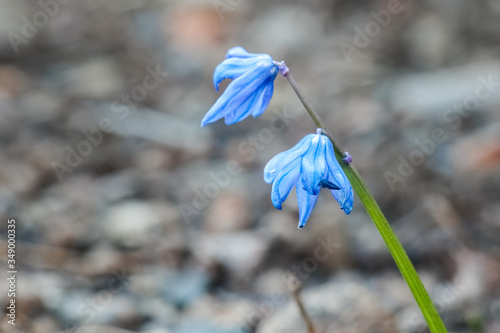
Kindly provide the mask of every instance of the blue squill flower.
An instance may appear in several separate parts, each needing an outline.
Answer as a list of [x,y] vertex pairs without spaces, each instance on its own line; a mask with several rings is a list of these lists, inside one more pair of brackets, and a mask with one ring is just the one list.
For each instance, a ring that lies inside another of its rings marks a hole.
[[350,183],[335,157],[333,146],[329,139],[318,129],[316,134],[310,134],[306,136],[293,148],[277,155],[269,161],[264,170],[264,180],[268,183],[273,183],[271,196],[274,206],[281,211],[281,206],[294,186],[296,187],[299,210],[299,228],[303,228],[312,211],[321,188],[329,189],[347,215],[351,212],[353,204],[353,191]]
[[225,123],[229,125],[240,121],[252,114],[253,117],[257,117],[263,113],[267,107],[273,95],[274,83],[277,73],[282,69],[281,63],[274,62],[270,55],[262,54],[250,54],[241,47],[235,47],[229,50],[224,61],[216,67],[213,79],[215,87],[217,91],[221,81],[225,79],[233,79],[224,92],[203,118],[201,126],[214,122],[224,117]]

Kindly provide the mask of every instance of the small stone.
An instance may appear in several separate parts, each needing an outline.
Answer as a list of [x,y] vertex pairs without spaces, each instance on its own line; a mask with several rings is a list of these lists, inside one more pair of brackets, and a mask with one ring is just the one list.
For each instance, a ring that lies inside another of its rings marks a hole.
[[173,304],[180,307],[184,307],[203,295],[207,289],[209,280],[206,273],[197,269],[189,269],[181,271],[174,271],[166,272],[165,275],[162,286],[163,291],[162,293],[167,300]]
[[430,66],[435,67],[442,66],[452,51],[450,49],[453,45],[457,45],[455,35],[454,24],[438,13],[433,12],[428,14],[419,16],[414,22],[412,27],[409,29],[410,53],[417,66]]
[[[60,331],[57,323],[54,318],[48,315],[42,315],[42,316],[34,318],[31,323],[32,327],[30,331],[32,333],[37,333],[56,332]],[[27,312],[30,313],[34,313],[32,312]]]
[[61,112],[63,103],[61,98],[57,96],[52,92],[40,89],[38,90],[32,91],[28,94],[23,95],[21,100],[19,101],[22,112],[25,118],[26,118],[31,122],[37,122],[41,123],[55,121],[57,117]]
[[227,30],[225,28],[224,21],[219,18],[216,9],[216,5],[212,6],[206,5],[193,5],[183,3],[182,5],[178,5],[169,12],[168,19],[164,21],[168,23],[165,27],[166,36],[169,41],[173,41],[180,49],[202,49],[219,43],[225,39]]
[[24,88],[25,83],[26,79],[24,73],[18,69],[14,67],[10,66],[0,66],[0,99],[12,99],[18,96]]
[[144,172],[150,172],[164,170],[169,168],[173,165],[174,161],[174,157],[172,153],[164,149],[154,148],[150,148],[148,149],[142,150],[136,155],[134,159],[134,163],[138,169]]
[[79,65],[71,70],[69,88],[71,88],[76,95],[87,98],[99,99],[108,98],[117,94],[123,89],[123,81],[115,61],[110,58],[103,57],[101,58],[95,58]]
[[500,121],[482,128],[462,138],[453,144],[451,151],[450,158],[452,166],[458,171],[462,172],[473,173],[479,172],[485,174],[497,173],[500,166]]
[[247,332],[249,325],[248,321],[249,317],[255,310],[255,304],[246,299],[234,299],[238,296],[234,295],[230,300],[223,300],[210,296],[205,296],[186,309],[186,320],[193,321],[203,321],[209,323],[214,327],[220,329],[224,332]]
[[258,275],[255,281],[255,290],[259,293],[263,295],[270,295],[277,292],[288,293],[286,283],[286,279],[289,273],[283,270],[275,268],[264,272]]
[[204,225],[207,231],[216,232],[225,232],[241,230],[248,228],[250,221],[250,215],[248,203],[245,197],[237,193],[223,193],[216,198],[208,210],[207,215],[206,222]]
[[[2,162],[2,167],[0,171],[0,179],[2,179],[5,186],[15,193],[20,194],[26,194],[30,193],[35,190],[38,182],[41,175],[39,171],[27,163],[20,163],[13,160],[6,160]],[[0,162],[6,157],[0,155]]]
[[243,232],[237,232],[221,234],[204,234],[200,235],[194,246],[194,251],[197,257],[206,263],[219,262],[225,266],[235,275],[241,277],[248,277],[258,266],[263,260],[266,251],[269,245],[265,238],[258,235],[253,232],[241,231]]
[[172,333],[227,333],[227,331],[221,328],[214,326],[210,321],[196,320],[188,319],[190,320],[183,320],[173,329]]
[[162,221],[159,215],[150,204],[139,201],[126,201],[111,207],[108,211],[102,222],[103,228],[106,236],[121,245],[128,247],[135,247],[143,245],[149,241],[151,233],[159,229]]

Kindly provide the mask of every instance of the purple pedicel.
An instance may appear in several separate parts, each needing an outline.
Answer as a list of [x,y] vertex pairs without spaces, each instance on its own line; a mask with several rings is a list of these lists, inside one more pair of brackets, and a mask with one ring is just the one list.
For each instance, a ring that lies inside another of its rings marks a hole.
[[279,68],[281,75],[285,77],[286,77],[289,71],[289,69],[286,65],[284,61],[279,62],[275,61],[272,62]]
[[351,164],[353,160],[351,155],[347,152],[345,152],[345,158],[344,156],[343,161],[347,164]]

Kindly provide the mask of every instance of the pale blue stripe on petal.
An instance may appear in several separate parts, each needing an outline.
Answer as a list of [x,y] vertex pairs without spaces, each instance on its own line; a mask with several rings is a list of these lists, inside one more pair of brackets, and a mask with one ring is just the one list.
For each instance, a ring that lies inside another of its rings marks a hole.
[[329,140],[327,142],[327,160],[329,172],[329,178],[328,180],[337,185],[342,189],[338,190],[331,190],[332,194],[346,214],[348,214],[351,212],[353,204],[353,190],[351,185],[348,179],[334,155],[333,146]]
[[268,73],[273,66],[260,62],[253,71],[244,74],[231,82],[223,93],[203,118],[201,125],[202,127],[209,123],[219,120],[242,105],[260,86],[268,77]]
[[[274,80],[276,76],[276,74],[274,74],[274,75],[270,77],[269,81],[266,85],[264,90],[261,94],[258,103],[253,110],[252,115],[254,118],[260,116],[266,109],[269,104],[273,94],[274,86]],[[276,72],[277,74],[277,70],[276,68]]]
[[[273,182],[281,170],[289,164],[298,159],[307,151],[315,134],[308,134],[292,148],[273,157],[267,164],[264,169],[264,180],[267,184]],[[299,170],[301,168],[298,166]]]
[[235,79],[248,72],[252,70],[256,64],[260,61],[259,58],[231,58],[225,60],[215,68],[213,79],[214,87],[218,92],[219,85],[222,80],[227,79]]
[[272,61],[272,59],[269,55],[265,54],[255,54],[247,52],[243,47],[238,46],[230,49],[226,54],[226,58],[235,58],[233,57],[240,58],[263,57]]
[[299,223],[298,227],[303,228],[308,220],[315,205],[317,200],[318,195],[309,194],[303,187],[303,185],[299,179],[296,186],[297,197],[299,210]]
[[321,188],[320,181],[327,176],[328,169],[326,159],[326,144],[322,135],[316,134],[312,140],[311,145],[309,149],[302,158],[301,169],[302,181],[305,189],[311,194],[317,195]]
[[227,125],[231,125],[244,119],[250,115],[253,111],[256,105],[259,101],[259,97],[265,87],[260,87],[258,91],[248,97],[248,98],[241,106],[237,108],[232,112],[225,116],[225,122]]
[[300,171],[299,164],[300,160],[295,160],[280,171],[273,183],[271,197],[273,204],[277,209],[281,210],[283,208],[281,206],[288,196],[290,191],[296,184],[299,177]]

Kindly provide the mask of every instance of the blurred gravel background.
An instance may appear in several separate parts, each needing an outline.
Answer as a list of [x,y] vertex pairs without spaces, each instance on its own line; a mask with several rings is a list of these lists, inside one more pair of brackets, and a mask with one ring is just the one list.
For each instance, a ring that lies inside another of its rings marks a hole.
[[[305,230],[297,230],[298,212],[293,192],[280,213],[270,202],[270,186],[262,181],[262,168],[272,156],[291,147],[315,128],[284,78],[277,77],[272,105],[260,119],[249,119],[229,127],[220,122],[201,129],[200,120],[220,94],[213,90],[212,72],[230,47],[239,45],[254,53],[267,53],[287,64],[336,137],[351,154],[409,254],[451,332],[500,333],[500,4],[497,0],[395,1],[245,1],[241,0],[157,1],[126,0],[56,1],[1,0],[0,7],[0,162],[1,268],[6,271],[7,249],[7,218],[17,218],[17,326],[10,326],[4,313],[0,322],[1,332],[146,332],[150,333],[307,332],[289,290],[293,275],[304,284],[303,300],[319,332],[351,333],[374,332],[427,332],[410,293],[377,232],[356,198],[353,213],[345,217],[331,197],[323,192]],[[0,279],[0,304],[5,307],[7,282]]]

